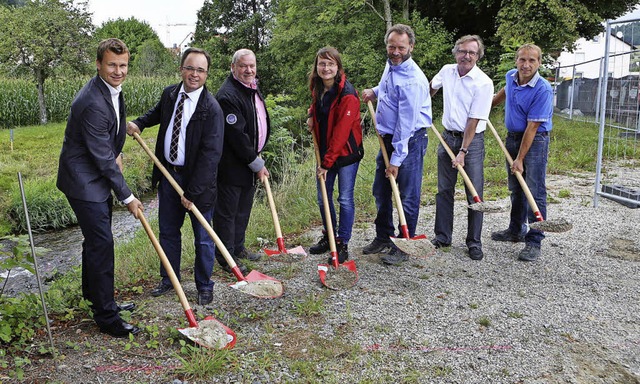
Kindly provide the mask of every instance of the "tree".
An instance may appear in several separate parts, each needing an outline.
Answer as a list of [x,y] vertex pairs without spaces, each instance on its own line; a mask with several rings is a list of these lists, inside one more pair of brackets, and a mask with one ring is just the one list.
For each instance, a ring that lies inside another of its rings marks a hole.
[[271,66],[271,61],[265,51],[271,36],[269,24],[273,16],[272,6],[275,2],[271,0],[249,0],[245,1],[223,0],[205,0],[203,6],[198,12],[198,19],[192,44],[207,50],[210,54],[212,59],[211,68],[209,74],[209,82],[213,85],[212,90],[217,89],[229,72],[230,68],[231,57],[236,50],[243,48],[251,49],[256,55],[262,92],[269,91],[274,72]]
[[128,19],[119,18],[115,20],[110,20],[105,22],[96,30],[94,35],[96,40],[100,41],[107,38],[117,38],[125,42],[130,52],[130,62],[134,62],[141,46],[147,41],[151,40],[159,42],[161,46],[162,44],[157,34],[146,21],[140,21],[132,17]]
[[136,57],[132,64],[132,70],[143,76],[165,76],[175,74],[179,65],[179,57],[171,53],[163,45],[159,40],[154,39],[150,39],[143,42],[138,48]]
[[90,60],[87,51],[90,47],[91,40],[90,35],[93,30],[90,14],[86,11],[86,3],[81,2],[76,5],[72,0],[28,0],[23,7],[11,8],[0,8],[0,61],[14,67],[24,67],[31,73],[37,85],[40,120],[43,125],[47,122],[46,103],[44,93],[44,84],[46,79],[51,76],[55,69],[65,65],[77,71],[83,71]]

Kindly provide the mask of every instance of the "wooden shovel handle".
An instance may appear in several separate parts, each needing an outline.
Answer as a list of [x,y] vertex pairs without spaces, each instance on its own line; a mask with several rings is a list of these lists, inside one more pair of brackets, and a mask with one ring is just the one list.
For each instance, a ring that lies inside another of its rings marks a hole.
[[[398,215],[401,227],[405,233],[403,233],[403,237],[410,238],[407,229],[407,223],[398,187],[394,176],[389,174],[389,179],[391,186],[396,207],[398,211]],[[368,101],[367,103],[374,127],[380,146],[382,155],[385,163],[385,167],[387,168],[391,165],[389,159],[384,142],[382,138],[377,129],[377,125],[375,115],[375,111],[372,102]]]
[[[533,211],[536,217],[537,221],[543,221],[544,219],[541,214],[536,203],[534,198],[532,194],[520,172],[516,171],[513,173],[516,177],[524,192],[529,204]],[[492,132],[498,143],[504,153],[509,165],[513,165],[513,160],[501,139],[498,133],[490,121],[487,118],[486,122]]]
[[[471,193],[473,197],[475,202],[482,202],[476,190],[466,172],[460,164],[455,164],[458,171],[462,176],[464,180],[465,184]],[[449,155],[452,160],[456,160],[456,157],[435,126],[436,125],[432,125],[431,127],[433,131],[436,135],[440,141],[443,147]]]
[[[215,244],[232,270],[238,281],[246,280],[240,271],[232,256],[231,256],[226,248],[211,226],[198,209],[195,204],[191,204],[190,210],[205,229],[213,240]],[[148,147],[139,134],[134,132],[133,135],[134,139],[138,142],[153,161],[158,168],[167,179],[176,191],[181,197],[184,195],[184,191],[158,159],[155,155]]]
[[[323,203],[323,208],[325,216],[326,229],[329,242],[330,250],[332,257],[336,257],[335,258],[334,266],[337,266],[338,262],[337,258],[337,249],[336,245],[335,238],[329,205],[328,198],[325,181],[323,177],[318,177],[319,182],[320,184]],[[317,166],[321,166],[321,162],[318,143],[316,136],[314,132],[312,132],[312,135]]]
[[166,255],[158,241],[150,225],[143,214],[142,210],[138,210],[138,217],[157,253],[179,298],[181,304],[187,316],[190,327],[197,327],[198,325],[181,285]]
[[278,215],[275,204],[270,186],[270,183],[267,176],[264,176],[261,180],[263,183],[265,188],[270,209],[275,228],[276,236],[278,239],[282,238],[282,234],[280,225]]

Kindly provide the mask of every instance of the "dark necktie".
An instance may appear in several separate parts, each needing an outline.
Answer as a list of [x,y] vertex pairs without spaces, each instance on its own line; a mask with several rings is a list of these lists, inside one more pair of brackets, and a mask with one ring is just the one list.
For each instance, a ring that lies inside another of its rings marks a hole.
[[183,109],[184,101],[187,96],[183,91],[181,94],[182,95],[178,103],[176,110],[174,121],[173,129],[170,146],[169,157],[169,161],[173,162],[177,159],[178,153],[178,146],[180,134],[182,123]]

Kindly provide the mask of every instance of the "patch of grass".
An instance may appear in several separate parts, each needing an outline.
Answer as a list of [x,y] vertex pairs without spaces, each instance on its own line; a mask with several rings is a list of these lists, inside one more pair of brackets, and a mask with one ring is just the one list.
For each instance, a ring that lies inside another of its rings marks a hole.
[[183,365],[175,370],[176,373],[182,375],[189,380],[206,380],[216,375],[237,370],[238,357],[234,351],[228,350],[216,350],[191,346],[181,339],[180,343],[182,347],[179,354],[174,355]]
[[476,303],[469,303],[469,308],[474,309],[478,309],[479,307],[480,306]]
[[309,294],[301,300],[294,300],[292,312],[298,316],[305,317],[310,317],[320,315],[324,310],[324,297],[313,294]]
[[486,327],[490,327],[491,325],[491,321],[487,316],[483,316],[479,318],[475,321],[480,325]]
[[509,312],[508,315],[509,319],[510,318],[520,319],[521,318],[525,316],[521,313],[517,312]]
[[561,198],[567,198],[571,197],[571,191],[567,189],[561,189],[558,193],[558,197]]

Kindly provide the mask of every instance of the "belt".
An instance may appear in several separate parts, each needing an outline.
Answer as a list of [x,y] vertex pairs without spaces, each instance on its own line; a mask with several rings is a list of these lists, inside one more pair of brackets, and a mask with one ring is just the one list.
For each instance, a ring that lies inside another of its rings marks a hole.
[[456,137],[464,137],[464,133],[463,131],[459,131],[445,130],[449,135]]
[[184,169],[184,166],[171,165],[170,163],[169,167],[175,172],[178,173],[182,173]]
[[[410,136],[413,137],[418,133],[421,131],[426,131],[426,127],[421,127],[414,131],[413,134]],[[380,135],[382,138],[391,137],[393,136],[393,133],[386,133],[384,134],[380,134]]]
[[[507,136],[515,137],[518,138],[523,136],[524,134],[524,132],[509,132],[508,131]],[[536,132],[536,135],[544,136],[548,136],[548,131],[544,131],[540,132]]]

